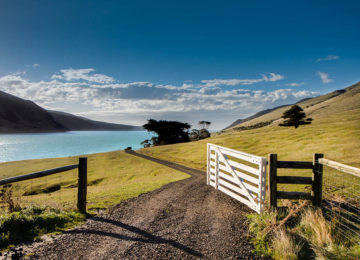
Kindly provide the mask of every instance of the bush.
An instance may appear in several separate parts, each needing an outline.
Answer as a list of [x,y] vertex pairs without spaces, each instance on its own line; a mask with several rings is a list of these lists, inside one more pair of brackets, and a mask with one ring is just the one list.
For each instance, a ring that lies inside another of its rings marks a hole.
[[210,132],[208,130],[204,129],[199,130],[195,129],[192,129],[191,133],[189,135],[190,140],[193,141],[201,140],[207,138],[211,136]]
[[1,215],[0,218],[0,248],[4,248],[12,244],[18,244],[24,242],[31,241],[45,234],[63,230],[81,222],[85,220],[85,216],[76,212],[62,212],[59,210],[47,207],[28,207],[30,208],[25,208],[20,211]]
[[266,231],[268,227],[275,223],[276,223],[276,213],[274,212],[265,212],[261,214],[250,214],[247,216],[250,221],[250,223],[249,230],[253,237],[252,242],[255,248],[254,253],[255,253],[260,256],[263,256],[268,257],[272,255],[272,251],[270,245],[270,241]]

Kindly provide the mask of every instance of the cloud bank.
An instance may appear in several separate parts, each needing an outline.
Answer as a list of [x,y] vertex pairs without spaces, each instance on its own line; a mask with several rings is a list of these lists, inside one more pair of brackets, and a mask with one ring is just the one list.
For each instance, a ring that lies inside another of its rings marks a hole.
[[[284,78],[282,75],[271,73],[258,79],[204,80],[199,84],[185,83],[179,86],[171,85],[162,85],[146,82],[117,83],[114,78],[101,74],[95,74],[93,69],[65,69],[53,75],[49,81],[31,81],[24,78],[20,75],[7,75],[0,78],[0,90],[35,102],[47,108],[61,108],[66,112],[77,113],[95,119],[123,123],[142,124],[150,118],[187,121],[193,124],[200,120],[206,120],[214,123],[215,128],[219,129],[239,118],[243,118],[263,109],[294,102],[300,99],[313,96],[317,93],[304,90],[284,89],[278,89],[271,91],[236,88],[237,84],[244,86],[262,82],[274,82]],[[221,88],[222,85],[233,87],[225,89]]]

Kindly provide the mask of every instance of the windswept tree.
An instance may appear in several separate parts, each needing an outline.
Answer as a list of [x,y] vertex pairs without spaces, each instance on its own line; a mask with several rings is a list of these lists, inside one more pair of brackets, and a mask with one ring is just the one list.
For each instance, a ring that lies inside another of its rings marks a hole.
[[198,124],[200,129],[207,129],[208,127],[211,123],[212,122],[206,121],[199,121]]
[[283,113],[282,118],[284,118],[285,119],[283,123],[279,124],[281,126],[293,126],[297,129],[299,125],[311,124],[312,119],[310,118],[306,118],[306,114],[305,113],[301,107],[297,105],[293,105],[291,108]]
[[[172,121],[160,120],[158,121],[153,119],[149,119],[147,124],[143,124],[143,128],[150,132],[154,132],[158,135],[152,138],[151,141],[153,146],[161,145],[178,143],[183,142],[189,142],[189,135],[188,130],[191,126],[189,124],[176,121]],[[144,145],[148,143],[147,141]]]

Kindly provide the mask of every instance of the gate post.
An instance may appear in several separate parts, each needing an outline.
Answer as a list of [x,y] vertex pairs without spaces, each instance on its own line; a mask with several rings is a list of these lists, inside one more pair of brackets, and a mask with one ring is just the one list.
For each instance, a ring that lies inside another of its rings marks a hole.
[[319,159],[324,157],[324,155],[322,154],[315,153],[313,156],[313,161],[312,184],[312,191],[311,193],[313,201],[312,201],[314,206],[318,206],[321,204],[322,200],[322,189],[323,169],[323,165],[319,163]]
[[216,149],[215,160],[215,164],[216,162],[215,169],[215,188],[218,189],[219,181],[219,152],[220,152],[218,148]]
[[85,214],[86,213],[86,209],[87,189],[87,158],[85,157],[81,157],[79,158],[78,175],[78,196],[77,207],[80,212]]
[[268,169],[269,175],[269,200],[270,208],[272,209],[276,209],[277,207],[277,154],[270,154],[268,155],[269,167],[269,171]]

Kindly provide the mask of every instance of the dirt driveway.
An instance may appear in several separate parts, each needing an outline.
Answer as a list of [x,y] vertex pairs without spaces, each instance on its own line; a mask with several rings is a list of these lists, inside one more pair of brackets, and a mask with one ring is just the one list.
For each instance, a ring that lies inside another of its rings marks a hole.
[[156,259],[195,259],[199,258],[210,259],[256,259],[251,252],[252,248],[247,234],[248,226],[245,215],[250,211],[247,207],[222,193],[206,185],[204,172],[132,152],[130,154],[151,160],[190,174],[191,178],[167,185],[157,190],[123,202],[114,207],[109,214],[101,215],[91,218],[83,225],[56,237],[52,240],[41,243],[28,249],[26,253],[34,253],[30,258],[37,259]]

